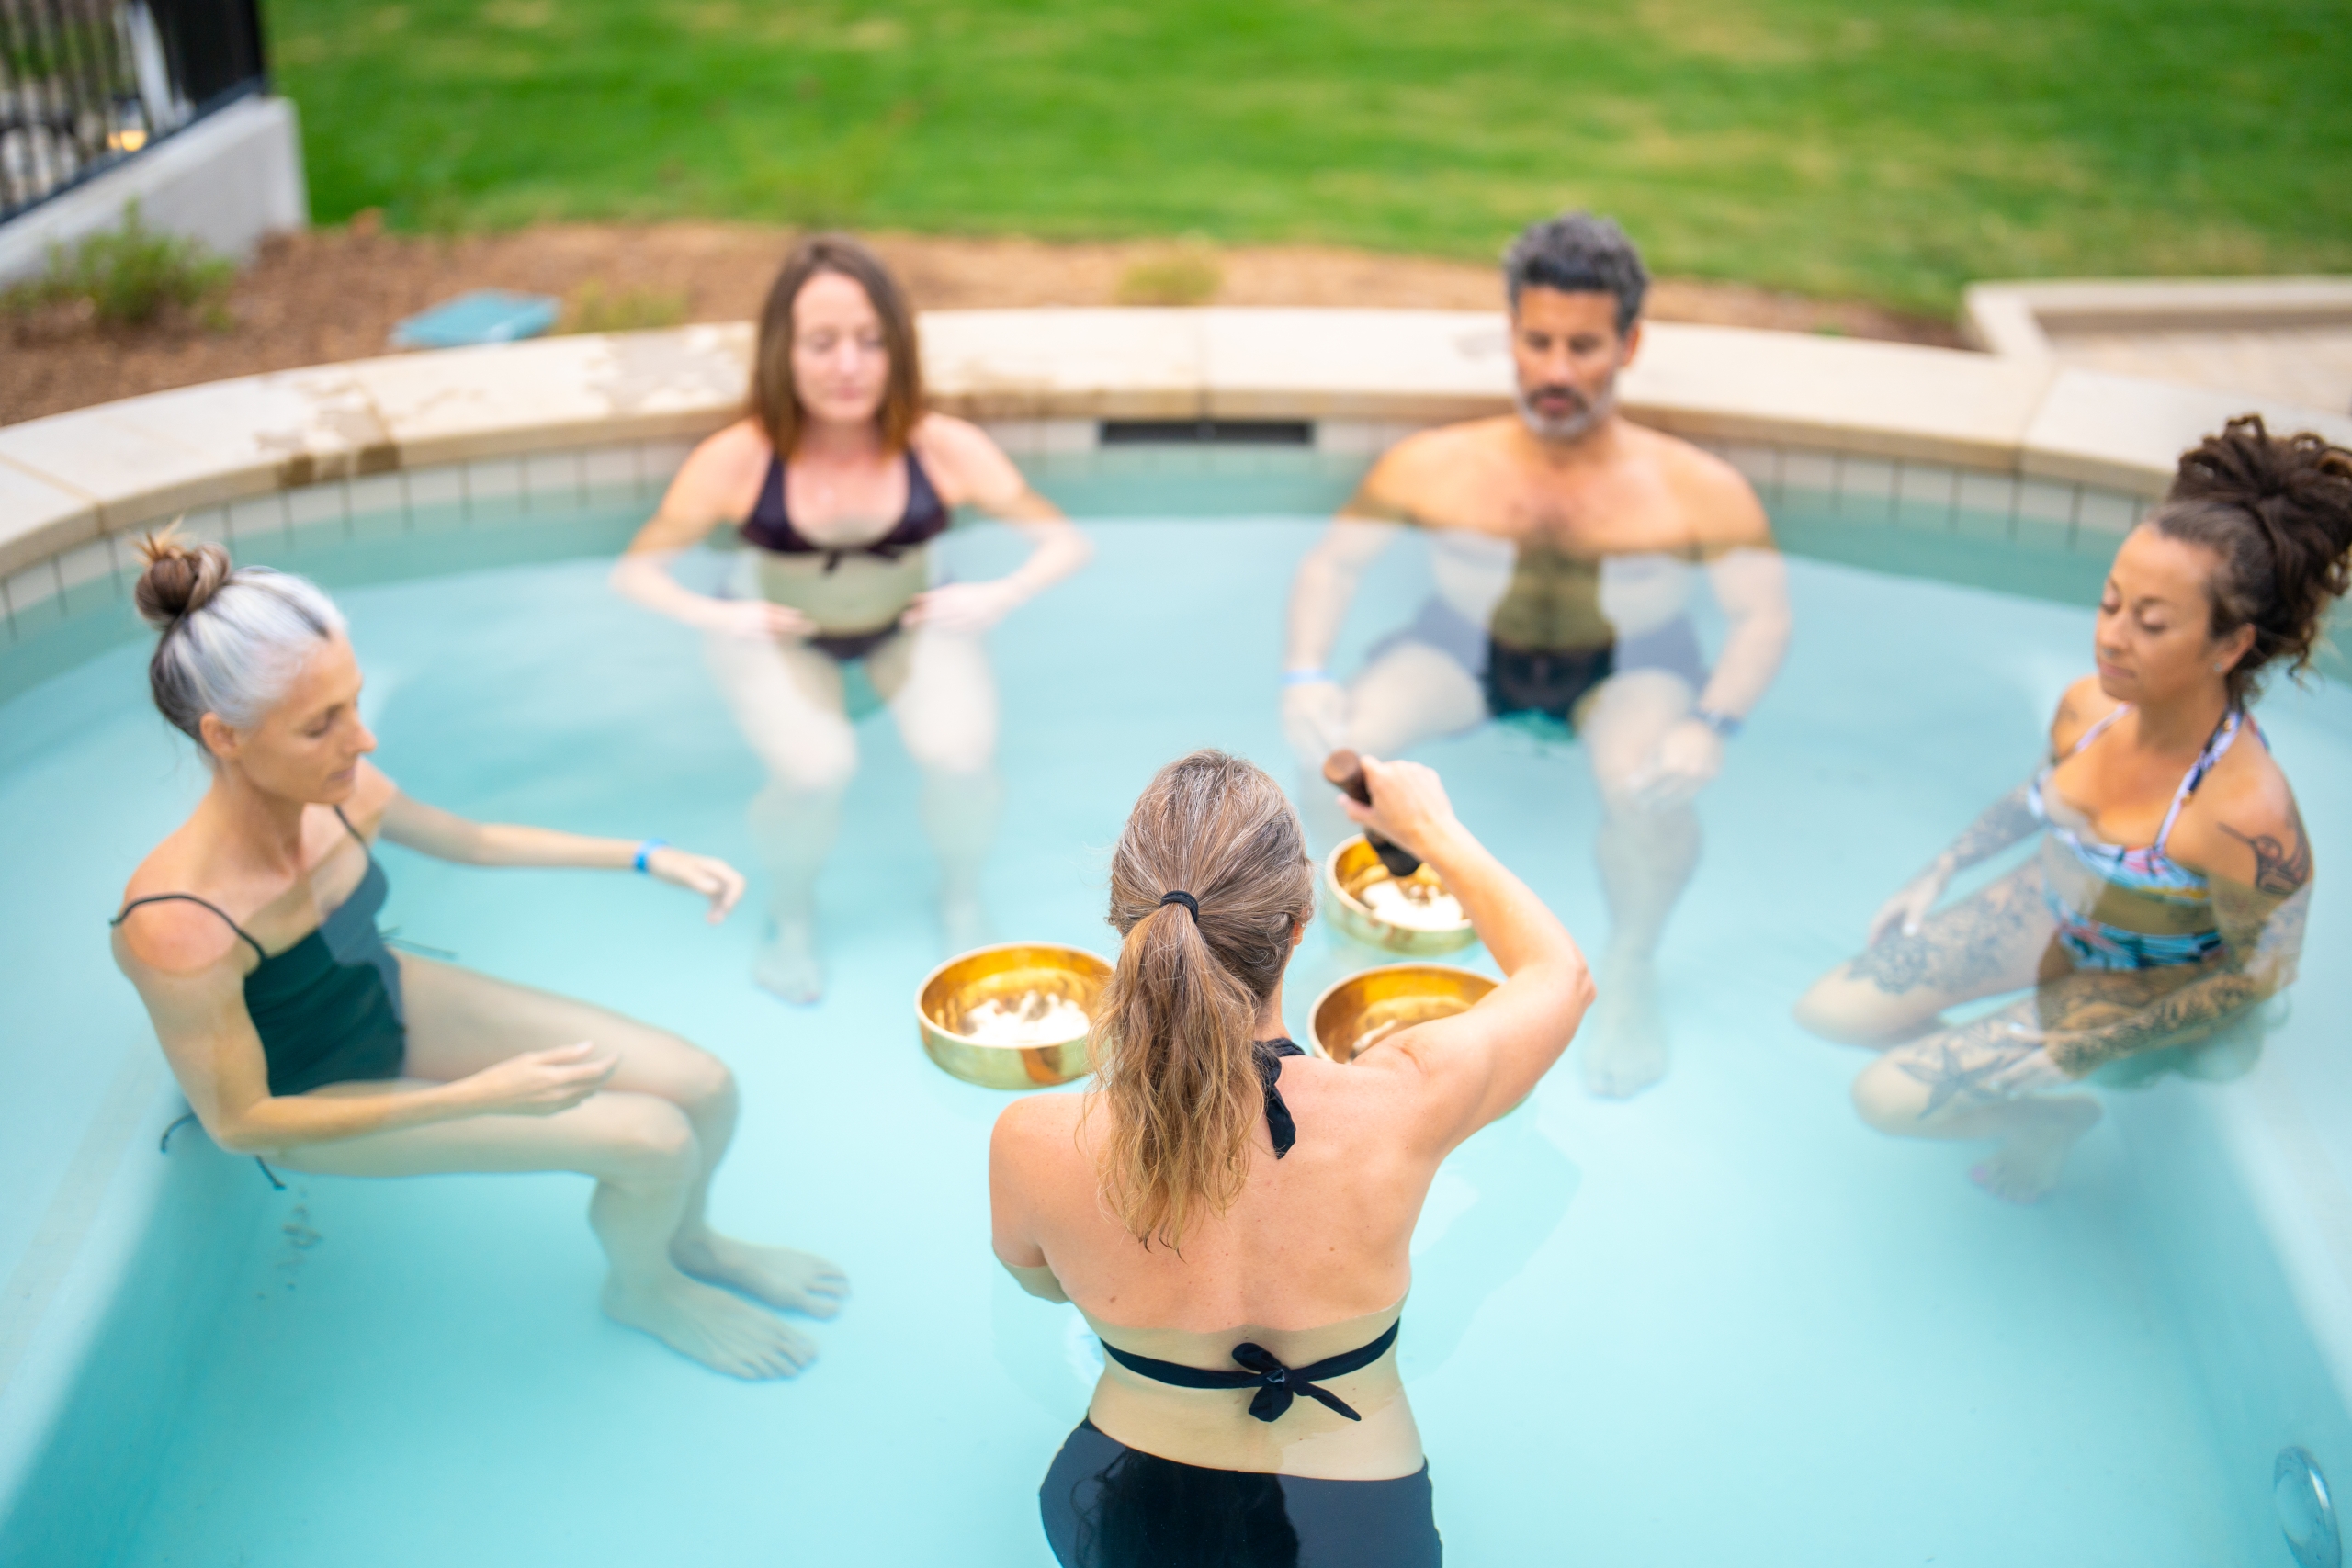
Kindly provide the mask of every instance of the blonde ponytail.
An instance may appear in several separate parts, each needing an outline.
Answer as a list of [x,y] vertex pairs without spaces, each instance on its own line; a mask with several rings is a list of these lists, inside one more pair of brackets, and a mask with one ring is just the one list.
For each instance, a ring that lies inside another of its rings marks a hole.
[[[1204,750],[1161,769],[1137,802],[1112,857],[1110,921],[1125,940],[1095,1022],[1096,1082],[1090,1100],[1110,1115],[1099,1168],[1104,1201],[1133,1236],[1175,1248],[1202,1213],[1221,1213],[1238,1197],[1249,1172],[1252,1132],[1264,1111],[1252,1044],[1257,1016],[1283,976],[1296,924],[1312,916],[1312,873],[1297,818],[1273,779],[1241,759]],[[1169,898],[1187,893],[1198,909]]]

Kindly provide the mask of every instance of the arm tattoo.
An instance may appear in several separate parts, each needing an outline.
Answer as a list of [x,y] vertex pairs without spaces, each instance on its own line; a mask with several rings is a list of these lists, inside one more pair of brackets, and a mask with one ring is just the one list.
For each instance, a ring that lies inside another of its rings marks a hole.
[[2020,784],[1985,810],[1951,845],[1945,854],[1956,870],[1973,865],[2038,830],[2041,825],[2028,804],[2029,784]]
[[2261,891],[2281,897],[2293,894],[2309,880],[2312,867],[2309,840],[2303,830],[2299,807],[2290,807],[2290,821],[2285,841],[2269,834],[2245,835],[2225,824],[2219,824],[2221,831],[2246,845],[2253,853],[2256,866],[2254,886]]

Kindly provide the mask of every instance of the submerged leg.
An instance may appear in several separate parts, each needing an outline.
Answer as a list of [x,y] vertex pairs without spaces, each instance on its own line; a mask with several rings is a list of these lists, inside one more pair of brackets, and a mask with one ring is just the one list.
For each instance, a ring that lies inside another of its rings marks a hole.
[[2103,1114],[2096,1098],[2086,1092],[2007,1093],[1994,1079],[2039,1047],[2035,1003],[2030,998],[1967,1023],[1889,1050],[1857,1077],[1852,1090],[1857,1109],[1866,1122],[1890,1135],[1952,1140],[1996,1140],[1996,1148],[1969,1173],[1986,1191],[2010,1201],[2033,1202],[2054,1186],[2069,1151]]
[[1627,1098],[1663,1078],[1668,1065],[1668,1044],[1657,997],[1656,954],[1665,926],[1697,866],[1702,835],[1695,807],[1687,803],[1652,805],[1639,792],[1665,733],[1686,716],[1693,700],[1690,685],[1679,676],[1659,670],[1636,670],[1606,681],[1578,716],[1578,732],[1587,746],[1604,808],[1594,852],[1612,923],[1595,978],[1597,997],[1580,1064],[1588,1090],[1607,1098]]
[[855,735],[845,715],[841,673],[830,660],[803,646],[714,635],[706,644],[709,661],[740,727],[768,772],[768,782],[751,802],[749,816],[759,857],[769,882],[770,937],[754,965],[754,980],[788,1001],[813,1002],[822,994],[822,975],[816,942],[815,880],[839,832],[842,797],[857,765]]
[[958,952],[987,942],[990,933],[981,894],[981,875],[1001,820],[1004,790],[993,759],[998,729],[998,696],[982,638],[922,629],[898,637],[876,653],[873,667],[876,688],[886,693],[907,750],[923,773],[921,816],[941,865],[940,911],[949,949]]
[[403,956],[403,977],[411,1031],[410,1072],[442,1079],[464,1077],[514,1053],[589,1040],[619,1057],[609,1089],[656,1097],[683,1111],[694,1134],[696,1161],[671,1232],[670,1257],[684,1272],[736,1289],[768,1304],[821,1318],[834,1315],[847,1293],[847,1279],[827,1259],[795,1249],[748,1243],[724,1235],[707,1224],[707,1207],[713,1175],[730,1146],[741,1113],[734,1076],[717,1057],[666,1032],[591,1004],[430,961]]
[[[817,1348],[808,1337],[729,1292],[690,1277],[671,1259],[671,1248],[701,1169],[702,1156],[688,1117],[676,1106],[649,1094],[605,1091],[554,1117],[479,1116],[279,1151],[274,1162],[294,1170],[357,1177],[571,1170],[595,1179],[588,1216],[610,1265],[601,1299],[606,1314],[721,1372],[752,1380],[792,1376],[812,1360]],[[318,1093],[399,1093],[424,1087],[421,1082],[334,1085]]]
[[1917,932],[1896,931],[1815,982],[1795,1006],[1796,1021],[1810,1032],[1838,1043],[1884,1046],[1935,1032],[1946,1009],[2034,985],[2050,949],[2056,926],[2044,899],[2041,862],[2030,860],[1970,895],[1928,916]]

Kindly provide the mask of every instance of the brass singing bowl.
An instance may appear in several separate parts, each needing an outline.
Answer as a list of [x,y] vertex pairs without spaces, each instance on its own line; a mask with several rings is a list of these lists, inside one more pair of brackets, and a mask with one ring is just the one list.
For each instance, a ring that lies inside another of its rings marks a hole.
[[1496,988],[1498,981],[1470,970],[1449,964],[1406,963],[1371,968],[1335,982],[1316,999],[1310,1013],[1310,1037],[1317,1052],[1343,1066],[1403,1029],[1466,1011]]
[[1059,1085],[1086,1075],[1091,1069],[1086,1031],[1067,1039],[1026,1045],[992,1044],[961,1032],[970,1013],[986,1001],[1012,1004],[1032,990],[1066,998],[1092,1017],[1113,973],[1112,965],[1091,953],[1057,943],[1023,942],[982,947],[952,958],[930,973],[918,990],[914,1008],[924,1049],[939,1067],[964,1081],[996,1089],[1025,1089]]
[[1404,880],[1446,892],[1442,879],[1425,863],[1409,879],[1395,879],[1363,835],[1359,834],[1336,845],[1326,861],[1325,876],[1331,919],[1342,932],[1369,945],[1412,956],[1427,956],[1455,951],[1472,944],[1477,938],[1468,919],[1434,929],[1402,926],[1381,918],[1363,900],[1363,890],[1380,881]]

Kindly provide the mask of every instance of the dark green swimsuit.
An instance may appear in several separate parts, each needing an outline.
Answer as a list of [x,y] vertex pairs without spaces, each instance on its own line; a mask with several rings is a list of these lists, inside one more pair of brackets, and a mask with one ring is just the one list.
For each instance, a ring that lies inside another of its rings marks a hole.
[[[117,925],[141,905],[167,901],[190,901],[212,911],[254,949],[260,961],[243,979],[243,999],[262,1043],[272,1097],[292,1096],[335,1082],[390,1079],[401,1077],[406,1050],[399,965],[375,923],[388,896],[388,877],[370,852],[366,874],[349,897],[309,934],[274,956],[217,906],[193,895],[172,893],[132,899],[110,923]],[[337,807],[336,815],[366,852],[367,842]]]

